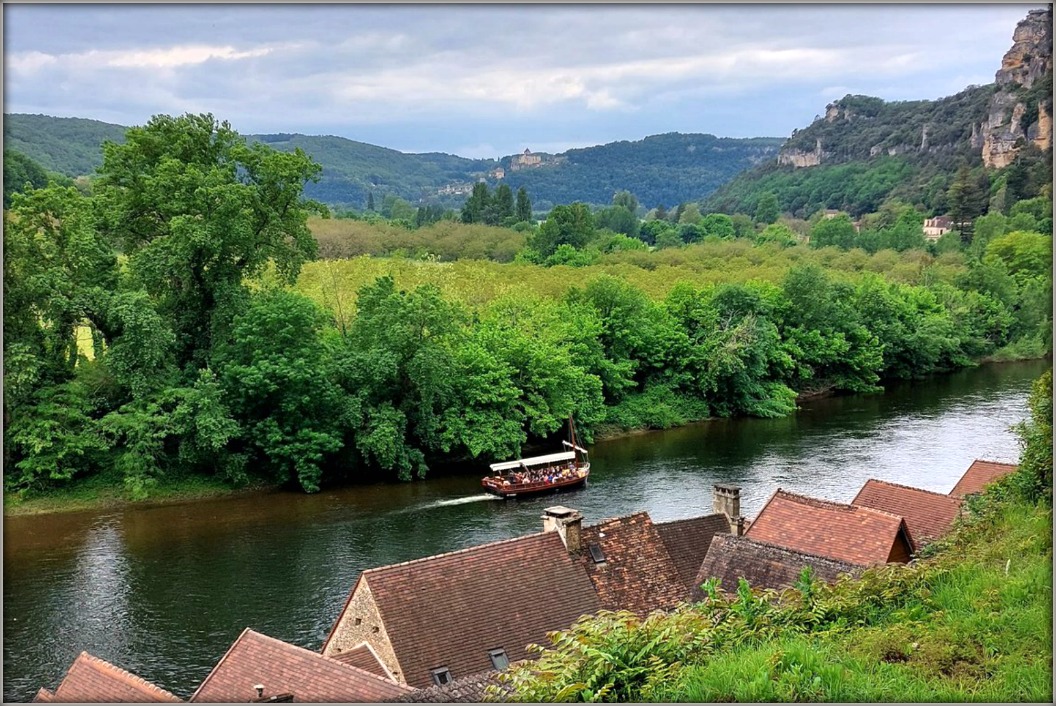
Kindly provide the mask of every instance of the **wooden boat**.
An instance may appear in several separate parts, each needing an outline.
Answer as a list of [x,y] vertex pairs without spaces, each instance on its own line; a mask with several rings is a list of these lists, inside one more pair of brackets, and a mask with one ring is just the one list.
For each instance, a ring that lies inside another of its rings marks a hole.
[[518,497],[580,487],[585,484],[589,475],[590,465],[586,458],[587,450],[576,443],[575,430],[570,419],[570,433],[572,441],[561,442],[571,450],[540,456],[520,459],[490,465],[493,474],[482,479],[482,486],[487,492],[506,498]]

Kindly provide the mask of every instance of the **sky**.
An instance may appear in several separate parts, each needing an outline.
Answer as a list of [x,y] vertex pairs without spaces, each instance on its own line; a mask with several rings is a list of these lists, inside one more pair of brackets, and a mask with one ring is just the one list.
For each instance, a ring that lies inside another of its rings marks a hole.
[[473,158],[496,158],[525,150],[550,152],[671,132],[709,133],[722,137],[786,137],[824,112],[826,104],[849,93],[899,100],[934,99],[992,81],[1018,22],[1040,4],[832,5],[175,5],[4,5],[4,112],[88,118],[126,125],[142,125],[154,115],[210,112],[244,134],[284,132],[339,136],[409,152],[445,152]]

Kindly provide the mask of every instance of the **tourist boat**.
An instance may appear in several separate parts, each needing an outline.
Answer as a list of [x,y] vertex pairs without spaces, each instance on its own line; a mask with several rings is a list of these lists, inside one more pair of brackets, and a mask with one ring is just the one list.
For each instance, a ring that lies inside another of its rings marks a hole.
[[506,498],[518,497],[580,487],[585,484],[589,475],[590,465],[587,459],[587,450],[576,443],[575,429],[570,419],[569,425],[571,440],[562,442],[569,450],[551,454],[491,464],[493,474],[482,479],[482,486],[487,492]]

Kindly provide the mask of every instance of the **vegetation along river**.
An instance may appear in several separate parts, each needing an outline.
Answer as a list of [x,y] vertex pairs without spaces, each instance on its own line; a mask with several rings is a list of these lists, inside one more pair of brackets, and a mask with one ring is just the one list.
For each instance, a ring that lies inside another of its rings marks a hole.
[[588,488],[554,496],[508,502],[480,494],[479,481],[487,461],[466,467],[464,474],[405,484],[350,488],[314,494],[274,493],[174,505],[4,519],[4,701],[30,700],[39,686],[54,688],[78,652],[87,650],[187,698],[245,626],[314,650],[319,648],[361,570],[539,530],[541,509],[558,502],[582,510],[588,523],[645,509],[658,521],[710,513],[712,484],[721,482],[741,485],[743,512],[751,518],[777,486],[839,501],[850,501],[866,478],[877,477],[946,493],[975,457],[1016,461],[1019,447],[1010,426],[1025,418],[1030,383],[1051,365],[1047,360],[986,366],[913,383],[890,385],[886,394],[810,399],[795,416],[774,420],[744,419],[706,422],[669,431],[630,435],[606,441],[591,447],[592,474]]

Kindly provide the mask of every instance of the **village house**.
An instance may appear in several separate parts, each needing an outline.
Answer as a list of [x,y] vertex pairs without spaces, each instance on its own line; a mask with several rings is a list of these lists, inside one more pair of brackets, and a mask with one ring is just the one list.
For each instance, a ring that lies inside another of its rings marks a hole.
[[933,241],[937,241],[945,234],[951,231],[952,227],[952,220],[946,216],[940,216],[933,218],[925,219],[923,225],[923,233],[926,240]]
[[860,566],[869,566],[893,562],[905,563],[911,559],[913,543],[906,522],[901,516],[885,511],[802,496],[778,489],[766,503],[744,535],[750,539],[787,549]]
[[695,601],[704,600],[705,594],[701,587],[704,582],[713,578],[719,579],[719,588],[729,593],[736,592],[741,578],[745,579],[753,589],[771,589],[779,591],[794,586],[805,568],[810,567],[816,580],[832,584],[843,574],[854,575],[862,570],[860,565],[784,548],[771,544],[750,539],[746,536],[726,535],[716,535],[711,542],[708,552],[695,579],[691,598]]
[[491,171],[490,174],[494,179],[499,180],[503,179],[505,175],[505,170],[500,166]]
[[345,653],[369,645],[392,679],[419,688],[447,685],[457,679],[507,667],[510,663],[530,658],[526,645],[545,642],[546,632],[570,627],[579,617],[604,609],[633,611],[640,614],[672,608],[689,598],[692,581],[714,535],[728,531],[740,520],[721,514],[657,524],[644,511],[584,527],[581,512],[558,505],[544,510],[542,532],[362,572],[322,649],[323,655],[339,661]]
[[380,664],[362,659],[362,652],[354,661],[365,664],[365,669],[340,661],[329,659],[317,653],[265,635],[246,628],[190,698],[190,702],[212,703],[229,702],[378,702],[396,699],[409,693],[411,689],[386,678]]
[[1015,471],[1018,465],[976,459],[948,495],[962,499],[968,495],[983,492],[986,486]]
[[922,547],[947,533],[960,512],[961,500],[948,495],[870,478],[852,501],[852,505],[885,511],[903,517],[909,530],[913,552],[917,553]]
[[81,652],[66,673],[54,693],[45,688],[39,689],[33,701],[47,703],[85,703],[89,702],[136,703],[178,702],[182,701],[173,694],[129,672],[86,652]]

